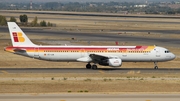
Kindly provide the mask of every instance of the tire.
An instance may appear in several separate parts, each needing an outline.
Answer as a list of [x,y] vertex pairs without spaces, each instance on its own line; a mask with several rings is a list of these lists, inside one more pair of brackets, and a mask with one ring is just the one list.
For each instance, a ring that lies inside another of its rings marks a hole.
[[158,66],[155,66],[154,69],[158,69]]
[[86,69],[91,69],[91,64],[87,64],[86,67]]
[[92,69],[96,70],[97,69],[97,65],[93,65],[92,68]]

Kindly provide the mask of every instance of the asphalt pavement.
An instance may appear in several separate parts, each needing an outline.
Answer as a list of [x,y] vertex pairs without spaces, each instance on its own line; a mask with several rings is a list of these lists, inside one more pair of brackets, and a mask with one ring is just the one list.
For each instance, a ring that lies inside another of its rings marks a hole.
[[85,93],[87,94],[80,94],[76,93],[74,94],[70,94],[66,93],[68,94],[0,94],[0,100],[3,101],[179,101],[180,97],[179,94],[148,94],[138,93],[134,94],[130,93],[124,94],[126,93],[120,94],[99,94],[97,93],[91,94]]
[[133,71],[138,73],[138,72],[142,74],[145,73],[180,73],[180,68],[160,68],[157,70],[156,70],[152,68],[98,68],[97,70],[93,70],[84,68],[0,68],[0,74],[3,73],[8,73],[12,74],[17,73],[103,73],[101,72],[106,73],[122,73],[120,74],[124,73],[127,74],[129,72]]

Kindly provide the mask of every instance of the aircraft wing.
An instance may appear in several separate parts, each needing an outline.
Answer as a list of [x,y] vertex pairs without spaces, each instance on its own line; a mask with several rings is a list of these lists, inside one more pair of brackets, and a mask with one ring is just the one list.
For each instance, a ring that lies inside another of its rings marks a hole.
[[82,57],[78,59],[77,60],[77,61],[86,62],[93,62],[97,63],[101,61],[109,58],[109,57],[101,55],[95,54],[89,54],[89,56],[87,57]]
[[89,56],[87,57],[82,57],[78,59],[77,60],[77,61],[84,62],[92,62],[97,63],[105,61],[108,59],[113,58],[117,58],[117,56],[108,56],[97,54],[89,54]]
[[91,61],[98,62],[104,60],[109,59],[109,57],[101,55],[95,54],[90,54],[89,57],[93,60]]

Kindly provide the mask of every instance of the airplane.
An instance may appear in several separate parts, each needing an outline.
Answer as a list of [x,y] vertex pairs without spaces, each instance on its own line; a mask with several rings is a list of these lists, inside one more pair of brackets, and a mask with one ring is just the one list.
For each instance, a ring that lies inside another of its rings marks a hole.
[[[21,29],[15,22],[7,22],[12,43],[12,46],[6,47],[3,49],[6,51],[14,53],[20,55],[31,57],[37,59],[53,61],[64,61],[69,62],[73,61],[80,62],[85,62],[87,63],[86,68],[89,69],[97,69],[97,64],[105,66],[117,67],[121,66],[123,62],[154,62],[154,69],[158,69],[158,65],[157,64],[158,62],[162,62],[169,61],[175,59],[175,55],[165,48],[157,46],[105,46],[73,46],[61,45],[59,46],[37,45],[31,42],[30,40]],[[93,63],[93,65],[90,64]]]

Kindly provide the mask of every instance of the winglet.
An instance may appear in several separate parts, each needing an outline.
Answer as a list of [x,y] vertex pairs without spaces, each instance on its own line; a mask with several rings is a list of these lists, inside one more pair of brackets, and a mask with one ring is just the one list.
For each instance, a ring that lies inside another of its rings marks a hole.
[[27,46],[25,47],[31,46],[35,46],[37,45],[33,44],[25,34],[15,22],[7,22],[8,26],[11,39],[13,47],[14,46]]

